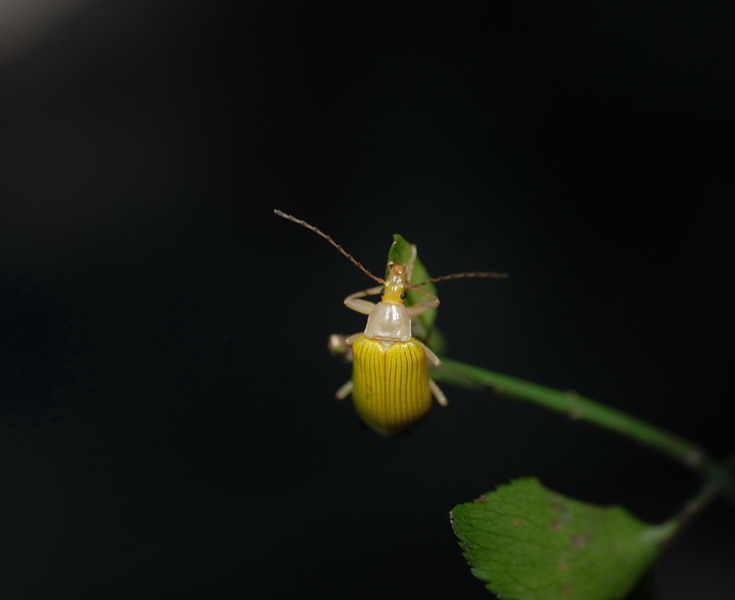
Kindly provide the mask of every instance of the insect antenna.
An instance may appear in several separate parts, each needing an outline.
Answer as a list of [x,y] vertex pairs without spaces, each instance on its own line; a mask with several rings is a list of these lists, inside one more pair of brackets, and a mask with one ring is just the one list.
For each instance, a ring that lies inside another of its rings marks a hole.
[[408,284],[408,288],[420,293],[432,299],[437,299],[437,296],[428,291],[417,286],[419,285],[423,285],[423,283],[421,284]]
[[273,209],[275,214],[283,218],[294,222],[312,231],[326,240],[364,273],[374,280],[382,285],[386,284],[384,280],[374,275],[369,271],[358,261],[350,254],[347,252],[328,235],[322,232],[322,231],[306,222],[291,215],[285,213],[277,209]]
[[467,272],[461,273],[451,274],[433,278],[416,284],[411,283],[407,286],[414,289],[425,285],[453,279],[474,278],[493,278],[504,279],[509,277],[509,273],[479,272]]

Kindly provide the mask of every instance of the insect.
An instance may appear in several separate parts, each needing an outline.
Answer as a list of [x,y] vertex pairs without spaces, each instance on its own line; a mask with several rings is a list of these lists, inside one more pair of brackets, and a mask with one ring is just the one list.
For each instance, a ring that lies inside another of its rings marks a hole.
[[[417,255],[416,246],[412,245],[412,254],[408,265],[388,263],[388,274],[385,279],[375,276],[328,235],[302,220],[275,209],[275,214],[309,229],[326,240],[368,276],[377,282],[378,286],[350,294],[343,300],[347,308],[368,316],[365,330],[346,337],[345,345],[352,348],[353,377],[336,392],[337,399],[344,399],[351,394],[356,411],[363,421],[374,430],[387,436],[406,432],[420,422],[430,411],[433,396],[442,407],[447,405],[446,397],[437,384],[429,377],[429,363],[439,368],[441,361],[431,349],[412,335],[412,318],[439,307],[439,298],[421,287],[428,284],[452,279],[481,277],[505,278],[508,274],[479,272],[452,274],[434,278],[418,283],[412,283],[411,279]],[[407,307],[404,302],[409,288],[427,296],[426,300]],[[372,295],[380,295],[380,301],[376,303],[363,299]]]

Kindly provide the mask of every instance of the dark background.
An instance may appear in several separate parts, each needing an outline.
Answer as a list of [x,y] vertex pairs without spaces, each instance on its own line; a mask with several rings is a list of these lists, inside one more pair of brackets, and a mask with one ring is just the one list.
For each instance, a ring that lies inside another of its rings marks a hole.
[[[509,3],[440,9],[310,4],[110,1],[77,5],[26,45],[4,54],[0,87],[0,589],[3,598],[488,598],[482,584],[471,576],[447,522],[449,509],[519,475],[536,475],[549,487],[586,501],[622,504],[651,522],[668,518],[698,486],[688,470],[615,436],[527,405],[444,386],[451,403],[407,436],[391,439],[361,429],[350,405],[332,399],[350,371],[324,351],[328,333],[358,331],[365,320],[342,307],[343,297],[371,282],[320,239],[271,213],[276,206],[323,228],[374,271],[380,272],[394,231],[416,242],[432,274],[481,269],[509,271],[508,281],[460,281],[443,284],[439,324],[452,345],[446,355],[561,389],[573,389],[698,440],[717,457],[731,451],[732,238],[730,217],[734,92],[731,23],[723,2]],[[722,502],[698,520],[663,557],[657,573],[662,599],[730,599],[735,588],[732,509]]]

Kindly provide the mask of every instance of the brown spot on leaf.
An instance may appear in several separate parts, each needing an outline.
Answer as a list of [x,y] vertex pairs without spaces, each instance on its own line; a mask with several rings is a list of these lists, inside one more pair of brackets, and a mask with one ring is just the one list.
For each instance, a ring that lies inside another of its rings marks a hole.
[[487,502],[487,498],[485,494],[482,495],[474,500],[474,502],[480,503],[484,503]]
[[550,506],[551,511],[555,513],[560,513],[555,521],[551,525],[552,529],[556,531],[560,530],[571,522],[572,518],[571,514],[569,514],[567,505],[559,501],[555,501]]
[[523,522],[519,519],[517,518],[513,520],[513,525],[516,527],[520,527],[522,523]]
[[566,595],[571,595],[573,591],[573,587],[571,583],[566,583],[563,588],[563,593]]
[[567,561],[563,561],[563,562],[559,564],[558,569],[561,571],[565,571],[569,569],[569,565]]
[[572,533],[570,536],[570,541],[574,546],[579,548],[584,547],[591,538],[591,534],[584,535],[584,536],[577,533]]

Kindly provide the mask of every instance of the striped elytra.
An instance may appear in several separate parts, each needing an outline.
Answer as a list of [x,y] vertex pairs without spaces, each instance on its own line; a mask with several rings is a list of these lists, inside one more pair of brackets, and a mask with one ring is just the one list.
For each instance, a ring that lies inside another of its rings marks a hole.
[[406,342],[388,342],[375,340],[362,336],[353,344],[353,388],[352,393],[355,409],[366,424],[376,431],[385,435],[394,435],[407,431],[425,417],[431,408],[431,395],[427,357],[421,344],[413,340]]

